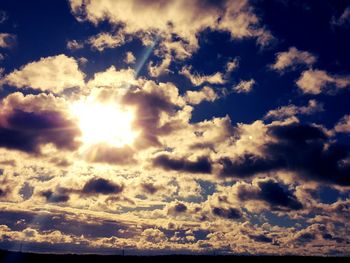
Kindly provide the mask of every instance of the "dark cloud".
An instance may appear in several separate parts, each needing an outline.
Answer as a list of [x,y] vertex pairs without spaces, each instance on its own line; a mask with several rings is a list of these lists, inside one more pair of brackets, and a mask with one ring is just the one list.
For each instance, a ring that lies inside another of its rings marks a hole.
[[0,135],[0,147],[4,147],[10,149],[14,149],[32,153],[40,153],[40,146],[50,143],[54,144],[58,149],[76,150],[79,145],[75,138],[80,133],[76,125],[65,117],[62,112],[55,111],[27,112],[20,110],[15,110],[8,115],[1,116]]
[[160,125],[160,121],[161,113],[164,112],[172,115],[175,111],[175,105],[163,94],[154,92],[150,93],[140,90],[136,92],[129,91],[123,98],[123,103],[128,105],[132,105],[136,107],[136,115],[135,125],[137,129],[142,131],[141,135],[140,135],[138,140],[136,141],[136,145],[141,148],[152,146],[157,146],[161,145],[158,139],[158,135],[165,132],[164,130],[171,131],[171,126],[166,129],[166,127]]
[[54,193],[53,191],[49,190],[42,192],[41,195],[46,198],[46,201],[52,203],[56,203],[67,202],[69,199],[69,195],[65,193]]
[[6,191],[2,189],[0,189],[0,197],[2,197],[6,195]]
[[150,194],[155,194],[159,189],[160,188],[151,183],[142,183],[141,186],[144,191]]
[[90,180],[83,186],[82,193],[87,194],[107,194],[105,195],[112,194],[117,194],[123,191],[124,187],[123,185],[119,185],[112,182],[108,180],[101,178],[94,178]]
[[229,208],[227,209],[218,207],[214,207],[212,210],[212,214],[216,216],[234,220],[241,219],[242,217],[243,216],[241,211],[235,208]]
[[261,156],[256,156],[252,154],[245,154],[236,158],[238,159],[233,160],[227,157],[222,158],[218,161],[222,165],[222,169],[220,175],[225,177],[233,176],[242,177],[240,178],[252,176],[257,173],[261,173],[282,168],[284,167],[282,160],[266,159],[259,157]]
[[294,210],[298,210],[302,208],[302,205],[292,193],[288,190],[282,187],[282,185],[276,182],[272,181],[267,181],[263,182],[259,182],[259,186],[261,190],[259,196],[259,197],[267,202],[273,206],[280,206],[287,207]]
[[179,213],[186,212],[187,210],[187,206],[181,203],[179,203],[175,205],[174,210]]
[[158,167],[165,169],[163,170],[170,170],[187,172],[192,173],[211,173],[212,169],[212,166],[209,159],[206,157],[200,157],[195,161],[190,161],[184,158],[174,159],[173,159],[168,155],[165,154],[157,156],[153,161],[153,166]]
[[182,213],[186,213],[184,212],[188,211],[188,207],[185,204],[178,202],[175,204],[171,205],[168,209],[168,214],[175,215]]
[[297,236],[296,241],[299,242],[304,243],[308,243],[314,240],[315,240],[316,237],[314,233],[310,233],[306,232],[305,233],[301,233],[301,234]]
[[268,243],[272,243],[273,241],[273,239],[263,234],[259,234],[261,235],[249,235],[249,237],[253,240],[257,242]]
[[267,179],[268,180],[259,181],[257,184],[258,187],[243,185],[239,185],[237,191],[237,196],[240,201],[256,200],[260,200],[265,202],[269,204],[272,208],[276,209],[287,208],[293,210],[298,210],[303,208],[301,203],[295,196],[287,187],[287,186],[273,180]]
[[341,161],[349,156],[349,146],[335,142],[324,132],[322,128],[305,124],[294,123],[289,125],[279,126],[270,126],[267,133],[277,141],[268,143],[263,146],[264,157],[246,154],[234,160],[226,157],[220,160],[222,167],[221,176],[232,176],[243,177],[252,176],[258,173],[267,172],[282,169],[296,172],[305,179],[327,182],[342,185],[350,185],[350,165]]

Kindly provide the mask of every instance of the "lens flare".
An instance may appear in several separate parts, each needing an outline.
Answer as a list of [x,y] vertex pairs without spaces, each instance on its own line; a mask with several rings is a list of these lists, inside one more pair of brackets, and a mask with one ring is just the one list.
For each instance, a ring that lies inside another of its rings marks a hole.
[[137,131],[133,130],[133,122],[135,117],[134,112],[132,109],[121,107],[115,103],[103,103],[92,101],[86,101],[82,100],[72,104],[71,110],[74,116],[78,119],[80,128],[82,133],[81,139],[84,145],[90,146],[102,143],[106,143],[115,147],[122,147],[126,145],[132,145],[138,135]]

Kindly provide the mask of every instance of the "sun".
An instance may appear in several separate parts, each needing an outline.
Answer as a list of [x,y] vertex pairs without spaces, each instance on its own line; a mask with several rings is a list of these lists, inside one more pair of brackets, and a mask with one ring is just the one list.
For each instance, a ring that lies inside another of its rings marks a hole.
[[81,100],[71,105],[71,110],[74,116],[78,119],[78,123],[81,131],[82,132],[81,139],[84,145],[90,146],[102,143],[105,143],[111,146],[118,147],[122,147],[126,145],[132,145],[139,133],[133,129],[133,123],[135,116],[134,112],[132,109],[121,107],[114,102],[103,103],[94,101]]

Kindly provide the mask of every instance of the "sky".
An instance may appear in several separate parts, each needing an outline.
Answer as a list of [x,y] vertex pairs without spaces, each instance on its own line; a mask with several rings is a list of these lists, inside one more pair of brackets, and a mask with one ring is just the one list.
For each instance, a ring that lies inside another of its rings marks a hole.
[[123,250],[139,255],[183,253],[187,254],[316,255],[350,255],[350,107],[350,1],[228,0],[171,0],[94,0],[44,1],[5,0],[0,2],[0,249],[55,253],[84,253],[117,254]]

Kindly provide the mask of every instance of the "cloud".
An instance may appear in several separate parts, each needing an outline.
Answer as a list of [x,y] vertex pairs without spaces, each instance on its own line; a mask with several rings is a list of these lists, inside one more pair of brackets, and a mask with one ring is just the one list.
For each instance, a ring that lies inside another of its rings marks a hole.
[[150,76],[154,77],[158,77],[163,74],[171,71],[168,69],[172,61],[172,59],[170,55],[166,55],[162,60],[160,64],[156,65],[155,66],[152,60],[148,65],[148,69]]
[[212,210],[212,214],[216,216],[228,219],[235,220],[243,218],[241,217],[243,216],[241,211],[235,208],[229,208],[227,209],[218,207],[214,207]]
[[211,173],[212,169],[211,163],[207,157],[200,157],[195,161],[191,161],[184,158],[178,159],[172,158],[168,155],[163,154],[156,157],[153,161],[153,166],[155,167],[159,167],[166,170],[173,171],[181,171],[191,173]]
[[190,104],[195,105],[199,104],[203,101],[207,101],[212,102],[218,99],[219,97],[219,95],[211,88],[207,86],[206,86],[201,89],[202,90],[196,91],[186,91],[185,95],[184,96],[185,101]]
[[71,41],[67,41],[66,47],[68,48],[66,49],[72,50],[76,50],[84,48],[84,43],[80,43],[76,40],[69,40]]
[[264,117],[264,119],[276,119],[280,120],[294,116],[299,115],[309,115],[320,112],[324,111],[323,104],[318,102],[315,100],[309,100],[308,105],[306,106],[298,106],[291,104],[290,104],[286,106],[279,107],[278,109],[270,110]]
[[286,186],[272,179],[256,180],[253,185],[239,184],[237,187],[237,198],[241,201],[257,200],[265,202],[273,209],[283,209],[298,210],[304,208],[300,201],[298,201],[294,194],[286,188]]
[[[192,1],[189,5],[188,1],[171,1],[165,2],[160,0],[151,2],[138,0],[128,1],[129,2],[107,0],[102,2],[98,1],[90,1],[70,0],[70,4],[72,12],[80,21],[87,20],[97,24],[102,21],[106,20],[112,24],[120,24],[124,25],[124,31],[129,34],[135,34],[139,32],[158,32],[164,35],[173,33],[179,36],[180,38],[189,43],[188,46],[193,50],[198,47],[197,34],[207,28],[219,31],[225,31],[230,33],[232,38],[239,39],[247,37],[257,37],[260,44],[264,44],[269,38],[269,32],[259,26],[259,18],[254,14],[253,9],[245,0],[234,1],[232,0],[216,2],[207,1],[203,3],[202,1]],[[196,15],[199,13],[203,14],[200,16]],[[148,19],[152,16],[152,20]]]
[[331,75],[325,71],[321,70],[317,70],[309,69],[310,70],[303,71],[300,78],[296,82],[297,86],[300,88],[303,93],[316,95],[328,91],[333,93],[340,89],[344,89],[350,85],[350,76],[345,76]]
[[47,144],[52,144],[57,148],[65,150],[73,150],[78,148],[79,144],[77,137],[80,133],[74,121],[68,117],[63,107],[64,102],[52,95],[41,94],[37,95],[29,95],[25,96],[21,93],[17,92],[10,95],[1,101],[2,107],[0,114],[0,147],[19,150],[26,152],[37,153],[41,153],[41,147]]
[[[110,96],[112,91],[119,95],[119,91],[124,91],[128,89],[131,85],[136,84],[135,75],[134,70],[130,69],[125,69],[117,70],[113,65],[106,70],[101,72],[95,73],[93,78],[89,80],[86,86],[87,86],[92,93],[94,88],[98,88],[94,91],[101,93],[100,94],[101,99],[103,100],[103,94],[108,93],[106,96]],[[100,89],[102,88],[106,88],[106,90]]]
[[197,73],[191,73],[192,68],[193,67],[189,66],[190,67],[184,66],[179,73],[180,74],[181,74],[188,78],[194,86],[199,86],[205,83],[214,84],[224,84],[227,82],[226,81],[223,76],[220,72],[217,72],[211,75],[201,75]]
[[121,46],[125,43],[125,39],[124,35],[120,34],[119,32],[115,34],[108,33],[106,32],[102,32],[95,36],[90,37],[88,41],[87,41],[91,46],[92,48],[97,50],[101,52],[108,48],[113,48]]
[[348,27],[350,24],[350,7],[347,7],[339,17],[337,19],[334,15],[331,20],[331,25],[334,26],[338,26],[343,27],[341,26]]
[[4,23],[8,18],[8,16],[6,12],[2,10],[0,10],[0,24]]
[[50,190],[48,190],[43,192],[42,191],[41,195],[46,198],[47,202],[54,203],[64,203],[68,201],[69,199],[69,195],[64,193],[55,193]]
[[185,204],[178,202],[172,206],[171,205],[168,209],[168,214],[175,215],[184,213],[188,211],[188,207]]
[[111,194],[118,194],[122,192],[125,186],[116,184],[108,180],[101,178],[93,178],[86,182],[82,190],[82,193],[87,194],[102,194],[106,195]]
[[176,86],[171,83],[161,83],[157,84],[152,81],[147,81],[134,89],[129,89],[122,98],[121,103],[130,106],[135,107],[135,119],[134,124],[135,129],[140,130],[140,134],[137,139],[134,145],[137,149],[146,148],[152,146],[160,146],[161,144],[158,138],[160,135],[169,134],[173,131],[182,128],[184,119],[176,119],[180,111],[176,111],[176,107],[184,107],[183,99],[179,96],[179,92]]
[[165,235],[161,230],[154,228],[148,228],[150,229],[145,229],[141,234],[141,236],[145,241],[153,243],[158,243],[166,241],[167,239]]
[[133,53],[129,51],[130,52],[127,52],[125,57],[124,62],[128,64],[134,64],[136,60],[136,59]]
[[84,85],[84,74],[79,70],[77,61],[73,58],[62,54],[55,56],[42,58],[38,61],[32,62],[27,64],[5,76],[2,82],[3,83],[20,88],[24,88],[29,87],[35,89],[57,93],[59,93],[68,88],[81,87]]
[[334,130],[339,133],[350,133],[350,115],[346,115],[335,125]]
[[143,190],[149,194],[154,194],[161,188],[151,183],[149,183],[145,182],[147,183],[142,183],[141,186],[142,190]]
[[277,71],[282,72],[287,69],[289,68],[294,69],[296,66],[301,65],[312,66],[317,60],[317,58],[312,54],[306,51],[301,51],[297,49],[294,47],[290,47],[288,51],[284,52],[278,52],[276,55],[276,59],[275,63],[270,66],[273,69]]
[[227,177],[234,176],[240,178],[248,177],[262,173],[271,172],[281,170],[293,171],[302,179],[336,184],[341,185],[350,185],[349,179],[347,175],[350,169],[349,165],[341,161],[348,157],[349,148],[345,145],[333,141],[321,127],[311,125],[295,123],[296,122],[284,125],[278,125],[274,124],[268,127],[267,134],[272,140],[264,143],[260,146],[261,155],[257,153],[246,153],[233,158],[224,157],[219,160],[222,166],[221,176]]
[[0,33],[0,48],[10,48],[14,46],[16,42],[17,36],[12,34],[6,33]]
[[131,149],[131,148],[127,146],[120,148],[110,146],[106,144],[97,144],[99,145],[94,145],[85,150],[84,156],[85,160],[89,161],[87,162],[102,163],[114,165],[127,165],[132,164],[137,162],[134,158],[135,151]]
[[248,93],[252,91],[253,87],[256,83],[254,79],[250,79],[252,80],[242,81],[240,81],[237,85],[233,87],[233,91],[237,93]]
[[230,74],[231,73],[239,67],[239,59],[237,58],[233,58],[235,59],[230,60],[227,62],[225,67],[226,75]]

